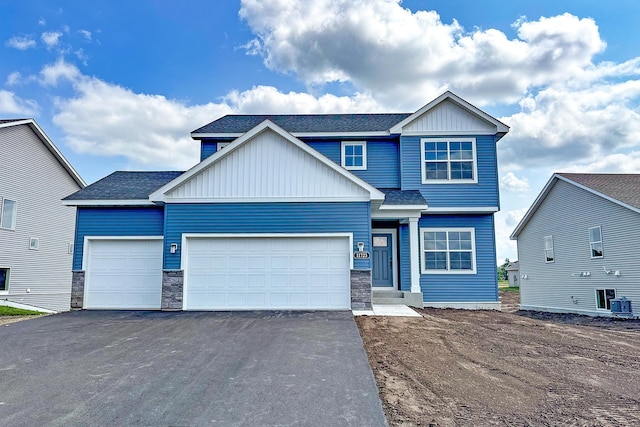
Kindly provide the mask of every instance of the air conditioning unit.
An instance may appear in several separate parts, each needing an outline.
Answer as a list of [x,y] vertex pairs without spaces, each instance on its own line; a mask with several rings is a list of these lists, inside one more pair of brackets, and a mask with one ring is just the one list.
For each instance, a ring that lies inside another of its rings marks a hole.
[[616,298],[611,300],[611,313],[616,316],[627,317],[633,317],[632,307],[631,300],[628,300],[625,296],[620,298]]

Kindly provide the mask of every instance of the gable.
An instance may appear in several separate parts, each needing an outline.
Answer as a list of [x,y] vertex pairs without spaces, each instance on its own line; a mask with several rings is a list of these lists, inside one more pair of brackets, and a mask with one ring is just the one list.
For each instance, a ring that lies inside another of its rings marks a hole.
[[189,202],[294,201],[369,201],[377,190],[341,168],[317,152],[291,136],[270,122],[259,129],[250,132],[197,166],[171,185],[166,186],[151,195],[151,199],[155,200],[163,192],[165,202]]
[[402,133],[452,132],[457,133],[496,133],[496,126],[470,113],[450,100],[445,100],[434,108],[426,112],[402,128]]

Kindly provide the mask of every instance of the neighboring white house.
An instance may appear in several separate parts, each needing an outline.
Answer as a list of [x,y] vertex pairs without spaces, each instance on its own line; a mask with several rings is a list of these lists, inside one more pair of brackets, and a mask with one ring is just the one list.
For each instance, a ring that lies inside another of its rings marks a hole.
[[61,205],[62,198],[86,186],[83,180],[33,119],[0,120],[0,304],[54,311],[70,310],[71,272],[75,219],[75,208]]
[[512,234],[510,239],[517,240],[521,291],[521,309],[555,312],[567,312],[597,316],[610,316],[611,299],[625,297],[632,301],[636,314],[640,308],[640,174],[590,174],[556,173],[551,178]]
[[505,269],[507,275],[508,281],[508,285],[511,287],[520,287],[519,261],[510,262]]

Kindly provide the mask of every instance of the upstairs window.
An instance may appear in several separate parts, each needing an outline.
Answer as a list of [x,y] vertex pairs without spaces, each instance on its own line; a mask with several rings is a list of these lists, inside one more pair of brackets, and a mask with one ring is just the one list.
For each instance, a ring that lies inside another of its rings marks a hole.
[[602,258],[603,256],[602,233],[601,228],[602,227],[599,226],[595,227],[589,228],[589,236],[590,250],[591,258]]
[[432,229],[427,228],[421,229],[422,241],[422,274],[467,274],[476,272],[475,265],[475,246],[474,229],[459,228],[449,229]]
[[16,201],[4,198],[0,207],[0,228],[15,230],[16,220],[17,205]]
[[341,164],[345,169],[352,170],[367,170],[367,146],[365,141],[351,141],[347,142],[343,141],[341,151]]
[[546,263],[550,263],[554,262],[555,258],[554,253],[554,249],[553,236],[545,236],[544,239],[544,245],[545,261]]
[[435,138],[422,138],[421,143],[422,165],[422,183],[477,183],[476,160],[476,152],[475,148],[476,142],[474,138],[457,139]]
[[11,271],[7,268],[0,268],[0,291],[8,291],[9,281],[9,271]]

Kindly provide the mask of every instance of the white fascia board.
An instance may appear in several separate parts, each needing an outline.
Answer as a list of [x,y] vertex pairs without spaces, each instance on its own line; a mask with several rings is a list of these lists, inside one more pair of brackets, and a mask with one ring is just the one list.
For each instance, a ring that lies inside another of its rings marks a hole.
[[500,210],[499,207],[493,206],[486,207],[444,207],[428,208],[424,213],[443,214],[461,214],[459,213],[478,214],[495,213]]
[[175,188],[203,170],[213,163],[233,152],[259,134],[268,129],[273,131],[344,177],[350,180],[370,193],[370,200],[384,200],[384,193],[369,184],[343,168],[332,161],[325,156],[283,129],[271,121],[267,119],[252,129],[235,140],[223,150],[215,153],[178,177],[157,190],[148,197],[152,202],[162,202],[166,201],[165,193]]
[[534,201],[514,230],[510,236],[510,240],[517,240],[518,236],[522,230],[526,225],[537,210],[544,199],[551,189],[555,183],[559,178],[558,174],[553,174],[551,178],[547,182],[540,193]]
[[[297,138],[306,137],[325,137],[348,138],[354,137],[355,138],[388,136],[391,134],[387,131],[371,131],[367,132],[291,132],[290,134]],[[205,138],[236,138],[242,136],[242,133],[191,133],[191,138],[197,140]]]
[[155,206],[156,204],[146,199],[133,199],[131,200],[63,200],[62,204],[66,206]]
[[493,135],[496,133],[491,130],[477,130],[473,131],[417,131],[403,132],[402,135],[405,136],[450,136],[454,135],[456,136],[473,135]]
[[423,211],[417,210],[404,210],[382,211],[371,211],[371,219],[397,219],[416,218],[420,218]]
[[226,203],[307,203],[330,202],[367,202],[371,199],[364,197],[357,198],[351,197],[318,197],[314,198],[302,197],[245,197],[241,198],[165,198],[165,203],[205,203],[209,204]]
[[509,131],[509,127],[500,121],[474,106],[450,91],[447,91],[421,108],[416,112],[392,127],[390,131],[391,134],[398,134],[402,133],[402,128],[447,99],[452,101],[472,114],[496,126],[496,133],[501,134],[505,134]]
[[429,209],[427,204],[423,205],[386,205],[384,204],[379,207],[380,210],[390,210],[388,211],[397,210],[416,210],[421,211]]
[[21,120],[0,124],[0,128],[3,128],[21,125],[28,125],[32,130],[61,164],[63,167],[76,183],[82,188],[86,187],[87,184],[59,150],[52,141],[40,127],[34,119],[25,119]]

